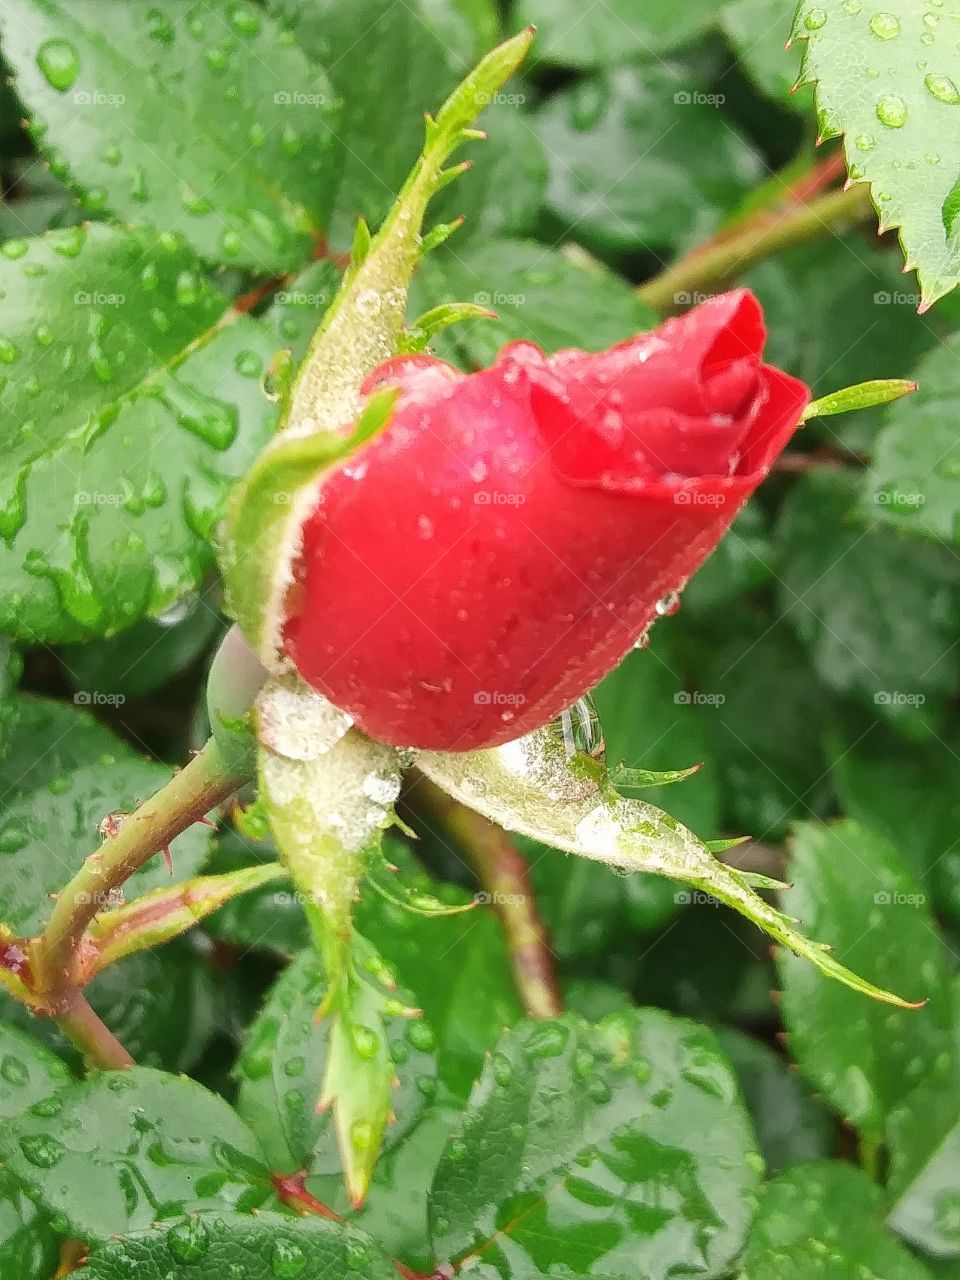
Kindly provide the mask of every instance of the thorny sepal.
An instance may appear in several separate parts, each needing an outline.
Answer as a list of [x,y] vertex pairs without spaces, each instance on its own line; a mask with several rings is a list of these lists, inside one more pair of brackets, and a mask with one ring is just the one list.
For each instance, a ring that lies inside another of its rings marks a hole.
[[398,343],[398,352],[404,354],[418,354],[426,351],[436,334],[453,324],[476,319],[497,319],[496,313],[483,306],[473,303],[450,303],[440,305],[424,313],[399,336]]
[[[239,623],[262,661],[272,670],[279,669],[284,598],[291,584],[303,523],[315,503],[323,478],[330,468],[343,462],[387,421],[391,401],[375,395],[361,411],[361,387],[370,372],[401,349],[408,287],[417,262],[431,241],[420,236],[428,204],[454,171],[443,168],[452,151],[478,134],[468,127],[523,59],[534,35],[531,28],[491,51],[450,96],[434,120],[428,116],[424,149],[380,230],[372,239],[365,223],[358,223],[351,262],[289,391],[280,431],[230,498],[221,548],[221,562],[227,587],[228,610]],[[360,414],[360,420],[348,440],[343,435]]]
[[282,861],[301,896],[327,979],[327,994],[317,1016],[332,1018],[328,1067],[319,1106],[331,1106],[348,1188],[354,1203],[361,1203],[370,1181],[389,1115],[394,1070],[386,1045],[384,1022],[392,998],[383,992],[394,984],[390,974],[353,927],[353,908],[367,861],[393,817],[393,805],[401,789],[401,753],[354,730],[351,719],[291,673],[272,679],[261,692],[256,707],[260,796]]
[[242,869],[221,875],[202,876],[168,887],[163,887],[112,910],[104,911],[95,918],[88,930],[84,943],[85,952],[81,958],[85,978],[91,978],[109,965],[133,953],[155,947],[185,933],[233,898],[276,880],[288,878],[286,869],[278,864],[266,864]]
[[464,753],[417,752],[416,764],[425,775],[455,799],[499,825],[559,849],[629,871],[654,873],[682,882],[737,910],[795,953],[812,961],[825,974],[860,992],[895,1005],[906,1006],[908,1002],[867,982],[840,965],[824,947],[793,929],[790,919],[758,896],[745,875],[717,860],[700,840],[670,816],[646,802],[619,796],[602,764],[579,753],[571,758],[549,727],[495,749]]
[[318,1108],[332,1111],[348,1194],[357,1209],[362,1205],[370,1185],[387,1128],[393,1116],[392,1094],[397,1080],[387,1032],[388,1019],[396,1017],[419,1017],[421,1011],[405,1007],[393,994],[394,980],[372,945],[358,933],[353,935],[349,967],[335,997],[339,1007],[330,1010],[329,997],[324,1009],[332,1019],[326,1068]]
[[365,885],[389,903],[412,914],[428,917],[438,917],[456,915],[472,910],[479,905],[479,900],[475,898],[465,902],[448,903],[435,896],[404,884],[397,868],[388,863],[381,847],[372,851],[369,857],[364,880]]

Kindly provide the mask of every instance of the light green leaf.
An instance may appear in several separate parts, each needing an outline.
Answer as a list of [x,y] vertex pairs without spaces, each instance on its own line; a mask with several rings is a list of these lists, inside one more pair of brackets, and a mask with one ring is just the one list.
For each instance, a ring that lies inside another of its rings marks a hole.
[[473,1093],[460,1130],[449,1142],[434,1178],[430,1209],[434,1245],[443,1263],[479,1252],[484,1275],[527,1277],[557,1273],[602,1275],[607,1280],[636,1280],[638,1273],[657,1280],[689,1271],[708,1277],[723,1275],[743,1242],[762,1165],[733,1075],[707,1029],[652,1009],[615,1013],[595,1027],[572,1015],[536,1023],[524,1022],[501,1040]]
[[18,1114],[40,1099],[45,1098],[69,1081],[70,1075],[64,1062],[33,1037],[5,1022],[0,1022],[0,1116],[5,1120]]
[[271,1194],[269,1174],[253,1135],[223,1100],[192,1081],[136,1066],[126,1071],[96,1074],[85,1082],[66,1086],[5,1125],[0,1136],[0,1157],[22,1186],[50,1213],[64,1215],[71,1233],[86,1241],[106,1240],[191,1211],[259,1207]]
[[741,1280],[807,1280],[815,1274],[823,1280],[863,1280],[870,1275],[888,1280],[929,1280],[929,1274],[883,1226],[883,1195],[861,1170],[838,1162],[819,1161],[791,1168],[762,1190],[759,1210],[741,1264]]
[[923,1009],[892,1011],[858,999],[784,952],[778,956],[783,987],[781,1007],[788,1033],[791,1054],[808,1080],[871,1141],[881,1140],[886,1114],[921,1077],[945,1045],[949,1013],[945,998],[947,970],[943,947],[934,929],[926,897],[892,847],[849,820],[829,826],[801,825],[795,838],[787,877],[795,886],[788,901],[809,926],[835,941],[838,957],[881,985],[888,981],[929,1002]]
[[268,435],[275,413],[261,392],[257,378],[274,343],[250,316],[223,325],[228,300],[205,281],[193,254],[175,237],[92,225],[25,243],[19,257],[0,257],[0,286],[7,294],[1,331],[6,391],[0,429],[6,459],[5,478],[0,489],[0,627],[30,642],[76,640],[119,630],[195,590],[213,562],[208,540],[231,480],[243,473]]
[[327,1280],[355,1274],[366,1280],[395,1280],[396,1272],[385,1255],[369,1236],[351,1227],[314,1217],[296,1221],[269,1212],[255,1215],[207,1212],[134,1233],[98,1247],[84,1269],[86,1280],[126,1280],[134,1274],[141,1280],[245,1280],[302,1276]]
[[81,196],[87,213],[107,212],[120,219],[177,229],[204,258],[221,264],[246,266],[267,274],[296,267],[308,257],[313,240],[325,224],[339,167],[336,99],[328,80],[260,7],[245,0],[206,0],[167,6],[118,6],[105,31],[101,0],[13,0],[5,22],[3,50],[17,77],[17,88],[33,114],[35,136],[54,168]]
[[910,0],[885,0],[883,7],[835,0],[802,0],[793,33],[805,42],[803,73],[805,81],[815,81],[821,135],[828,138],[842,134],[851,178],[869,182],[882,229],[898,228],[908,269],[918,271],[924,306],[930,305],[960,281],[960,239],[949,199],[960,170],[960,133],[956,124],[960,102],[960,63],[951,16]]

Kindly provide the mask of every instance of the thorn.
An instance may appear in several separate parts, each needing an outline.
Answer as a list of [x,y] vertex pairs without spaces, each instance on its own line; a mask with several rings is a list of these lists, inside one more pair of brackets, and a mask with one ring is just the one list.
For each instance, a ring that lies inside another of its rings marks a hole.
[[174,872],[172,857],[168,845],[163,845],[162,851],[169,874],[172,876]]
[[786,42],[784,46],[784,51],[789,51],[793,44],[794,40],[791,35]]
[[218,830],[218,824],[204,815],[197,820],[199,824],[203,825],[214,830]]

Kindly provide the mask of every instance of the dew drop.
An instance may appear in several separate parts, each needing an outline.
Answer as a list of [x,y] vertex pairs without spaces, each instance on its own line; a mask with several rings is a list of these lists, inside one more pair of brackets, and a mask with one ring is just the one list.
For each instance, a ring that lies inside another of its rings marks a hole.
[[42,324],[37,327],[34,333],[35,340],[38,345],[45,348],[50,346],[54,340],[54,334],[52,329],[48,325]]
[[820,29],[824,27],[828,19],[827,13],[823,8],[815,7],[810,9],[805,18],[804,24],[807,29],[812,31]]
[[870,21],[870,30],[878,39],[887,40],[895,38],[900,34],[901,26],[899,19],[893,14],[882,12],[874,15]]
[[380,1043],[379,1038],[373,1030],[363,1025],[357,1025],[351,1028],[351,1037],[355,1051],[359,1057],[370,1060],[376,1056]]
[[29,1074],[27,1067],[20,1059],[13,1056],[7,1055],[0,1062],[0,1075],[7,1083],[16,1087],[22,1087],[28,1082]]
[[279,1238],[274,1241],[271,1251],[270,1266],[272,1274],[277,1277],[286,1279],[301,1275],[306,1268],[307,1260],[303,1249],[295,1242]]
[[681,605],[680,595],[676,592],[669,592],[662,597],[656,602],[655,609],[657,616],[662,617],[669,617],[674,615],[679,612]]
[[249,350],[243,350],[236,355],[234,362],[237,372],[246,377],[259,377],[263,369],[263,363],[259,355]]
[[80,56],[74,45],[64,39],[51,39],[41,45],[35,58],[39,69],[49,84],[60,92],[66,92],[76,81],[80,68]]
[[65,1153],[65,1147],[59,1140],[51,1136],[39,1134],[21,1137],[19,1144],[26,1160],[35,1167],[44,1170],[53,1168],[62,1158]]
[[4,338],[0,338],[0,362],[10,365],[16,363],[19,358],[21,353],[19,348],[15,343],[8,339]]
[[15,823],[11,823],[0,832],[0,853],[5,854],[16,853],[26,845],[29,838],[28,833],[25,828]]
[[924,81],[925,86],[934,98],[943,103],[950,105],[960,105],[960,91],[954,81],[945,75],[933,74],[928,74]]
[[209,1245],[209,1234],[206,1225],[198,1218],[191,1218],[174,1226],[168,1230],[166,1237],[167,1247],[176,1261],[183,1263],[192,1263],[201,1259],[207,1252]]
[[509,1059],[501,1053],[494,1054],[492,1065],[494,1077],[498,1085],[503,1088],[507,1087],[512,1083],[513,1077],[513,1066]]
[[435,1047],[435,1038],[432,1028],[424,1021],[418,1019],[412,1021],[407,1028],[406,1037],[415,1050],[425,1053],[432,1052]]
[[905,125],[908,114],[907,105],[903,98],[895,94],[885,94],[878,101],[876,107],[876,114],[881,123],[890,128],[900,128]]
[[226,230],[221,237],[221,247],[224,253],[233,256],[239,254],[242,248],[242,242],[238,233],[232,230]]
[[350,1129],[350,1137],[353,1147],[359,1151],[371,1150],[376,1140],[374,1127],[370,1122],[363,1120],[355,1120]]
[[200,295],[200,287],[196,276],[191,271],[183,271],[177,276],[175,291],[177,302],[182,306],[192,306],[198,302]]
[[256,35],[260,32],[261,26],[260,18],[252,7],[247,5],[233,5],[229,12],[229,18],[232,25],[239,34],[246,36]]
[[27,241],[20,239],[12,239],[6,241],[0,248],[0,252],[7,258],[13,260],[19,259],[27,253],[28,249]]

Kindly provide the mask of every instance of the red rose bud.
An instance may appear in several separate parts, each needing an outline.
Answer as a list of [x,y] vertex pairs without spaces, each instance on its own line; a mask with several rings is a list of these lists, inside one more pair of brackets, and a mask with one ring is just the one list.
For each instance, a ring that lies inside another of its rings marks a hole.
[[284,629],[285,646],[303,678],[348,712],[368,734],[391,744],[457,752],[493,746],[530,732],[552,719],[618,664],[656,616],[658,601],[682,588],[716,545],[797,427],[810,394],[804,384],[760,362],[765,333],[760,306],[749,291],[719,296],[654,331],[596,355],[568,349],[550,357],[526,342],[505,347],[493,368],[467,375],[430,356],[397,357],[376,369],[363,390],[395,385],[400,394],[388,429],[330,474],[307,521]]

